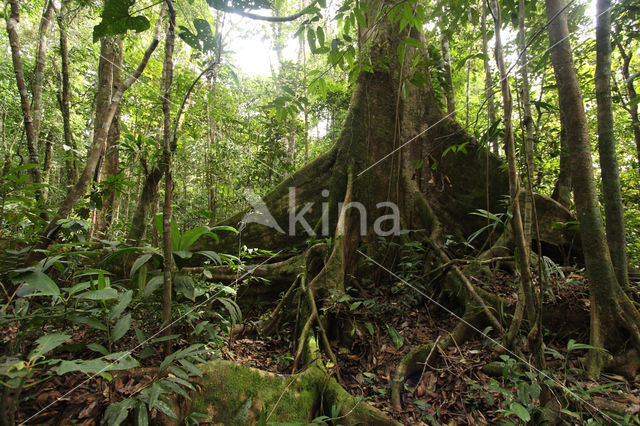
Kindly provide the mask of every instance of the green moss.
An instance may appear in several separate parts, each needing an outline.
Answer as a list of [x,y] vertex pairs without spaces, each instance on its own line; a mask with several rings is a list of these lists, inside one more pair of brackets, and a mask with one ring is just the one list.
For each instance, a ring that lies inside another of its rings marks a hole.
[[301,374],[288,377],[281,376],[237,364],[219,361],[209,364],[203,368],[204,379],[201,385],[202,391],[194,397],[190,411],[204,413],[208,415],[220,424],[237,425],[251,424],[264,420],[271,414],[268,421],[283,422],[307,422],[312,414],[312,410],[318,398],[317,388],[307,376]]

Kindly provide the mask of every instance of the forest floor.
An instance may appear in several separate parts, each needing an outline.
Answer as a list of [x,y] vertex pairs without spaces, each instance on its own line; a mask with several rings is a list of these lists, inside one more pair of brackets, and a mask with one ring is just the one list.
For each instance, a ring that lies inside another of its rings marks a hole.
[[[532,382],[527,374],[534,372],[526,363],[516,361],[515,355],[502,357],[502,371],[488,373],[482,370],[493,350],[490,339],[477,335],[466,343],[443,350],[435,365],[428,365],[421,377],[410,377],[406,379],[402,411],[393,411],[390,400],[390,385],[396,366],[412,346],[434,341],[454,328],[457,318],[426,300],[401,283],[397,283],[391,287],[378,292],[346,314],[355,315],[369,330],[370,336],[354,335],[351,347],[340,347],[336,342],[332,342],[345,388],[404,424],[492,424],[504,419],[515,422],[527,415],[513,406],[514,402],[531,411],[536,402],[526,391]],[[545,308],[546,312],[561,311],[563,315],[548,315],[556,323],[545,323],[548,369],[555,372],[554,380],[575,394],[573,404],[567,405],[565,414],[570,421],[574,412],[596,412],[605,409],[620,409],[630,416],[640,414],[640,376],[631,379],[615,374],[604,374],[599,381],[590,380],[581,375],[584,350],[570,350],[569,340],[588,342],[588,294],[582,272],[568,271],[547,290]],[[85,374],[73,373],[53,377],[23,391],[18,421],[24,420],[56,400],[56,404],[31,419],[30,424],[97,424],[108,404],[135,395],[150,385],[156,377],[154,369],[163,359],[158,351],[143,363],[147,368],[132,375],[116,378],[111,383],[100,377],[88,380]],[[290,373],[293,358],[292,325],[285,323],[277,337],[240,337],[213,355],[277,373]],[[503,272],[497,272],[481,286],[508,299],[516,298],[513,277]],[[81,348],[93,339],[88,328],[76,327],[72,340]],[[6,328],[0,331],[0,339],[5,342],[13,337],[14,329]],[[246,312],[244,322],[258,320],[258,312]],[[87,349],[80,349],[74,356],[86,356]],[[136,346],[135,337],[130,337],[130,347]],[[635,298],[640,301],[640,293],[636,285]],[[186,323],[185,330],[177,329],[173,333],[188,332]],[[139,326],[144,327],[144,319],[139,319]],[[496,335],[487,329],[488,336]],[[525,346],[524,357],[529,356]]]

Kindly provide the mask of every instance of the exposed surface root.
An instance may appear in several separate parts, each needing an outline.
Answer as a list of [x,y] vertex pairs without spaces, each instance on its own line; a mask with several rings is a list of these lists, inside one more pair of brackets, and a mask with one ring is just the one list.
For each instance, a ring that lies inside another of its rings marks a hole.
[[202,366],[203,376],[197,384],[197,391],[193,392],[191,401],[175,401],[174,408],[179,415],[178,421],[166,423],[181,424],[193,412],[203,413],[215,419],[218,424],[237,425],[253,424],[260,421],[282,423],[306,423],[321,415],[331,416],[331,412],[340,411],[340,424],[396,425],[397,423],[389,419],[380,411],[348,393],[315,362],[302,372],[288,376],[275,374],[228,361],[215,361]]

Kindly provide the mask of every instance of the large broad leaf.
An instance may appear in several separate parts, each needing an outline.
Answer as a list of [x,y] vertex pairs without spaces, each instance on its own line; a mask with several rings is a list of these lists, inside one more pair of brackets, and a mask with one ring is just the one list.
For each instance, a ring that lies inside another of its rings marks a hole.
[[126,308],[130,303],[132,299],[133,295],[133,290],[128,290],[119,296],[118,303],[112,307],[110,311],[108,316],[109,320],[112,320],[119,317]]
[[195,253],[206,257],[211,260],[214,264],[218,264],[216,265],[222,264],[222,260],[221,258],[217,253],[213,251],[209,251],[205,250],[206,251],[199,251]]
[[53,280],[40,270],[34,270],[20,275],[14,279],[14,282],[24,282],[24,283],[17,292],[18,297],[37,296],[57,296],[60,294],[60,290]]
[[242,314],[240,309],[236,302],[231,299],[222,297],[217,299],[217,300],[224,305],[228,312],[229,312],[232,326],[232,329],[237,324],[242,322]]
[[118,298],[118,293],[116,289],[110,288],[103,288],[105,289],[89,291],[76,296],[80,299],[95,300],[93,301],[101,300],[105,300],[114,299]]
[[177,274],[174,278],[175,289],[181,291],[184,296],[193,301],[195,300],[195,290],[193,281],[191,277],[185,275]]
[[109,405],[105,411],[103,421],[109,426],[119,426],[122,422],[126,420],[129,414],[129,411],[135,407],[136,400],[134,398],[130,398],[119,402]]
[[143,296],[146,297],[150,296],[154,291],[163,285],[164,279],[163,275],[161,274],[162,275],[157,275],[150,279],[147,284],[145,288]]
[[124,336],[131,327],[131,314],[129,313],[118,320],[115,325],[112,334],[112,341],[115,342]]
[[185,232],[181,237],[178,246],[178,250],[182,250],[186,251],[190,250],[191,247],[201,236],[209,231],[208,227],[202,226],[201,227],[197,227]]
[[390,326],[388,326],[388,332],[392,340],[394,345],[398,350],[402,348],[404,341],[403,337],[400,335],[396,329]]
[[101,22],[93,28],[93,42],[98,41],[101,37],[122,34],[126,33],[129,30],[134,30],[137,32],[146,31],[150,26],[150,21],[145,17],[140,15],[136,16],[131,16],[128,11],[134,4],[136,0],[109,0],[106,4],[101,15]]
[[134,275],[142,265],[143,265],[150,260],[153,255],[153,253],[146,253],[137,258],[131,268],[130,273],[130,277],[133,277]]
[[72,336],[62,333],[52,333],[41,337],[36,340],[36,347],[29,355],[29,359],[33,359],[38,357],[44,355],[62,344]]

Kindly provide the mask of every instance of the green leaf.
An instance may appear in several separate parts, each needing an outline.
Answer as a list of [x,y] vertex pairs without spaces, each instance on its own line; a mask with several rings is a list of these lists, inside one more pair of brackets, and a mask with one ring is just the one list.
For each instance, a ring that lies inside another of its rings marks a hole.
[[58,375],[62,375],[66,374],[70,372],[78,371],[82,372],[86,374],[95,374],[106,371],[108,368],[108,363],[101,358],[92,360],[71,361],[63,360],[60,364],[55,370]]
[[402,348],[404,341],[403,337],[400,335],[396,329],[390,326],[388,326],[388,332],[392,340],[394,345],[398,350]]
[[374,336],[374,328],[371,322],[367,322],[366,321],[365,326],[371,335],[372,336]]
[[194,254],[205,256],[213,262],[218,265],[222,263],[222,259],[221,258],[216,252],[208,250],[203,250],[205,251],[199,251]]
[[113,342],[117,341],[125,335],[131,326],[131,314],[129,313],[118,320],[115,325],[113,329],[111,337]]
[[142,15],[132,16],[129,14],[129,10],[134,4],[136,0],[109,0],[105,5],[101,15],[101,22],[93,28],[93,41],[97,42],[101,37],[122,34],[126,33],[129,30],[134,30],[137,32],[145,31],[150,27],[150,23],[148,19]]
[[188,400],[191,400],[191,398],[187,392],[179,385],[170,380],[167,379],[162,381],[163,386],[165,386],[176,393],[182,396]]
[[134,398],[130,398],[119,402],[109,405],[105,411],[103,421],[109,426],[119,426],[128,416],[130,410],[134,408],[136,400]]
[[109,313],[108,318],[110,320],[114,320],[112,319],[118,318],[131,302],[133,295],[133,290],[128,290],[119,296],[118,303],[112,307]]
[[84,324],[101,331],[106,331],[107,329],[104,323],[94,318],[86,316],[73,316],[69,318],[73,322],[79,324]]
[[195,289],[193,280],[190,276],[180,274],[176,274],[174,278],[174,282],[176,290],[179,290],[186,297],[193,302],[195,299]]
[[44,355],[62,344],[72,336],[62,333],[51,333],[53,334],[48,334],[39,338],[35,341],[36,347],[35,349],[31,351],[28,358],[31,360]]
[[149,424],[148,411],[146,404],[143,402],[139,402],[136,407],[136,426],[148,426]]
[[173,334],[171,335],[163,336],[156,338],[152,339],[151,342],[153,344],[162,342],[170,340],[175,339],[181,336],[180,334]]
[[181,365],[191,373],[191,375],[195,375],[201,377],[202,377],[202,373],[200,369],[197,366],[190,362],[186,360],[183,359],[179,361]]
[[307,38],[309,46],[311,51],[314,52],[316,51],[316,34],[310,26],[307,30]]
[[153,253],[145,253],[136,259],[130,270],[130,277],[133,277],[140,267],[146,263],[153,255]]
[[493,221],[498,222],[500,222],[500,218],[494,214],[487,211],[483,209],[478,209],[474,212],[468,213],[470,214],[486,218],[488,218]]
[[527,422],[531,420],[530,414],[526,408],[520,404],[516,402],[512,402],[510,405],[510,410],[514,412],[519,418],[521,420],[525,422]]
[[118,293],[116,289],[110,288],[106,288],[99,290],[94,290],[83,293],[77,296],[80,299],[84,299],[96,301],[101,300],[105,300],[114,299],[118,298]]
[[164,390],[159,382],[155,382],[150,389],[147,403],[150,408],[150,409],[154,408],[160,394],[164,392]]
[[186,250],[184,251],[190,250],[191,246],[205,233],[209,232],[209,228],[205,226],[200,226],[202,227],[197,227],[190,230],[186,232],[181,236],[180,241],[178,245],[178,250]]
[[155,408],[156,408],[163,413],[168,417],[175,419],[177,419],[177,416],[167,403],[163,402],[165,401],[158,400],[155,404]]
[[23,284],[16,294],[20,297],[35,296],[59,296],[60,290],[54,281],[41,271],[35,270],[20,275],[12,280],[15,282],[25,282]]
[[193,49],[197,51],[201,50],[200,42],[197,36],[193,34],[190,30],[183,26],[179,26],[180,31],[178,34],[179,37]]
[[399,45],[398,43],[397,51],[398,61],[402,64],[404,63],[405,47],[405,45],[401,43]]
[[416,39],[411,37],[409,37],[404,40],[405,44],[406,44],[413,47],[419,48],[423,45]]
[[362,12],[359,8],[355,8],[354,10],[354,14],[357,21],[360,26],[364,28],[365,26],[366,28],[366,20],[364,15]]
[[104,356],[109,354],[109,352],[103,345],[95,343],[92,343],[87,345],[87,348],[91,350],[99,353]]
[[218,298],[217,300],[223,304],[229,313],[230,315],[232,326],[233,327],[242,321],[242,315],[240,309],[236,303],[232,299],[226,298]]
[[162,274],[155,276],[148,281],[146,286],[144,292],[143,296],[146,297],[150,296],[153,292],[163,285],[164,279]]
[[324,47],[325,43],[325,34],[323,28],[320,26],[319,25],[316,31],[316,32],[318,43],[320,47]]
[[169,372],[171,373],[175,376],[179,378],[181,378],[185,380],[188,380],[189,376],[188,375],[183,369],[173,365],[168,367]]

